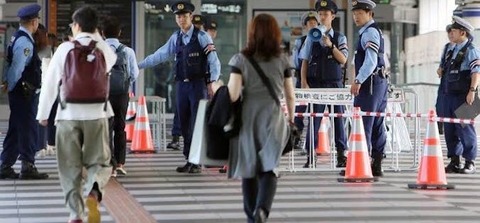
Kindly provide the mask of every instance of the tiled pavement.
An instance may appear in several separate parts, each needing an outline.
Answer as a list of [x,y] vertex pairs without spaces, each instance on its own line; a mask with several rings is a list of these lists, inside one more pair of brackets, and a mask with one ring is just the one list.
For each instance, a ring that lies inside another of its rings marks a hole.
[[[408,190],[406,184],[415,182],[417,173],[410,171],[388,172],[377,183],[353,184],[338,184],[336,172],[308,172],[282,173],[269,222],[480,222],[480,174],[470,175],[448,175],[448,182],[457,186],[455,190]],[[129,154],[127,160],[128,176],[117,179],[123,186],[151,215],[158,222],[178,223],[205,222],[246,222],[242,208],[240,180],[228,180],[214,169],[208,169],[199,175],[179,174],[174,171],[176,166],[183,164],[181,152],[163,151],[153,154]],[[39,170],[48,172],[51,179],[40,181],[14,181],[10,180],[0,181],[0,223],[36,223],[47,222],[51,223],[66,222],[68,214],[65,207],[56,171],[56,163],[53,157],[36,160]],[[121,209],[109,213],[102,206],[103,222],[114,222],[113,216],[117,212],[125,212],[129,210]],[[411,164],[411,154],[406,153],[401,156],[400,162],[404,167]],[[6,130],[6,122],[0,122],[0,142],[4,138]],[[325,162],[326,157],[322,157],[319,162]],[[107,192],[107,196],[116,196]]]

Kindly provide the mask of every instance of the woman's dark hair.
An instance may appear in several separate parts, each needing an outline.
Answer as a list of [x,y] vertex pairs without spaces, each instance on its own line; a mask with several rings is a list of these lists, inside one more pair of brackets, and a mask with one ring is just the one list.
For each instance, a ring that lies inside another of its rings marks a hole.
[[41,50],[48,46],[47,30],[44,25],[40,24],[39,25],[37,30],[33,35],[33,37],[35,41],[35,46],[37,50]]
[[116,17],[112,16],[108,16],[104,18],[103,17],[101,25],[101,29],[105,38],[118,38],[121,30],[120,23],[118,19]]
[[73,23],[77,23],[80,27],[82,32],[94,33],[96,30],[98,26],[98,15],[96,11],[92,8],[88,6],[86,6],[76,10],[72,16]]
[[268,61],[273,57],[278,57],[281,52],[281,32],[277,22],[275,18],[268,14],[260,14],[255,16],[253,20],[250,24],[248,30],[248,35],[247,46],[242,50],[242,54],[247,56],[251,56],[256,55],[263,59]]

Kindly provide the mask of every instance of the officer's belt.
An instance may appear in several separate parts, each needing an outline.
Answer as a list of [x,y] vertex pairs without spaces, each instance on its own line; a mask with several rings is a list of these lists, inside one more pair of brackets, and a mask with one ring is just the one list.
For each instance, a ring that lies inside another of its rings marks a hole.
[[388,75],[386,74],[385,70],[385,66],[381,66],[383,67],[377,67],[372,74],[373,75],[379,75],[379,77],[383,78],[387,78]]

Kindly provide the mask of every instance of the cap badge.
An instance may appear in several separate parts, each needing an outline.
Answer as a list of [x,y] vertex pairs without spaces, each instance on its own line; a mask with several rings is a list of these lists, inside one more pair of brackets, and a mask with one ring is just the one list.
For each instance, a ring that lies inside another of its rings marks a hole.
[[326,7],[327,5],[327,1],[321,1],[320,5],[322,6],[320,7]]
[[352,5],[354,6],[357,5],[358,2],[356,1],[352,1]]
[[178,4],[177,7],[179,10],[183,10],[184,8],[184,4]]

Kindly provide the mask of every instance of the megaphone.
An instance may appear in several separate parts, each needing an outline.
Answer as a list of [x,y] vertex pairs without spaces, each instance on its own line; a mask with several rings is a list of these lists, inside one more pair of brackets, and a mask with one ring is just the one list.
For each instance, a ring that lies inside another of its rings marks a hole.
[[312,28],[308,33],[308,37],[312,39],[314,41],[319,41],[322,37],[322,32],[319,28],[315,27],[316,28]]

